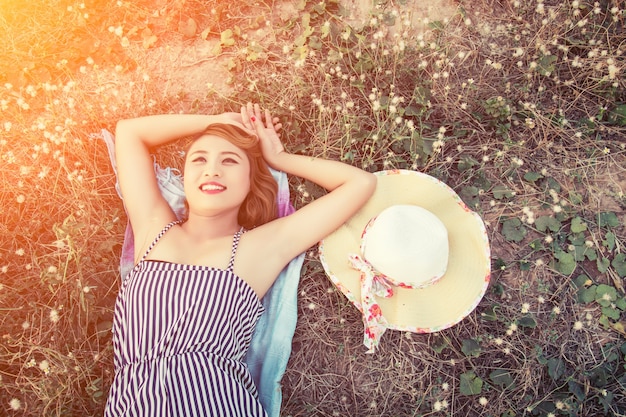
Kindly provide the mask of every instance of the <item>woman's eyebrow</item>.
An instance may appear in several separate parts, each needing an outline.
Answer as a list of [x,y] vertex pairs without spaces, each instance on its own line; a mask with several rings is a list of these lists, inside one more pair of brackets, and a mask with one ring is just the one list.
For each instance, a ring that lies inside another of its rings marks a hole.
[[232,151],[225,151],[221,152],[221,155],[232,155],[236,156],[241,159],[242,159],[242,157],[239,153]]
[[[241,159],[244,158],[240,154],[234,151],[222,151],[218,153],[223,156],[224,155],[231,155],[236,156]],[[209,151],[201,149],[200,149],[192,151],[189,155],[190,156],[196,154],[207,154],[210,152]]]

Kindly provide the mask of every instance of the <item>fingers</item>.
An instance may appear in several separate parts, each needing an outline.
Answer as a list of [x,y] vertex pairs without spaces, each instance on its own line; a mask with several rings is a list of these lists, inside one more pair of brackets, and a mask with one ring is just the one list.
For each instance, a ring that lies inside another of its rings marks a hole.
[[279,117],[272,117],[270,111],[266,109],[263,113],[259,104],[255,104],[248,102],[245,106],[241,106],[240,116],[245,127],[252,130],[267,129],[271,129],[277,133],[284,127],[279,122]]

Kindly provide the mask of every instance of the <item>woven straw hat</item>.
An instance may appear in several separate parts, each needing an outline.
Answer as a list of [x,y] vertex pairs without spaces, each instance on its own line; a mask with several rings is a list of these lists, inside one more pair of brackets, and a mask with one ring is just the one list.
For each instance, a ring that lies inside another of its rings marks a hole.
[[346,223],[320,242],[319,250],[323,267],[331,280],[362,313],[365,326],[364,343],[371,352],[375,349],[383,332],[388,329],[425,333],[440,331],[457,323],[474,310],[486,291],[490,277],[490,248],[485,228],[481,218],[467,207],[453,190],[438,179],[422,173],[407,170],[377,171],[377,188],[370,200]]

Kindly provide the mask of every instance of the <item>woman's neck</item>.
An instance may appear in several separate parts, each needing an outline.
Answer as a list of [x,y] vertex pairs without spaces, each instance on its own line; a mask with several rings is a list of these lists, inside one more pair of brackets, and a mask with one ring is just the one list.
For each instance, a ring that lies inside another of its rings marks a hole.
[[226,236],[231,236],[241,228],[237,220],[237,213],[224,213],[212,216],[206,216],[190,213],[187,221],[181,226],[189,236],[200,241],[218,238]]

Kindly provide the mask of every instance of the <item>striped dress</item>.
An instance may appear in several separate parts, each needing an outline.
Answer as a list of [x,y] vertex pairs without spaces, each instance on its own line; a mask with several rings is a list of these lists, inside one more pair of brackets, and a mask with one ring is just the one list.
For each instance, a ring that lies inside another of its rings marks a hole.
[[256,388],[244,360],[257,321],[263,312],[263,307],[252,288],[232,271],[241,231],[234,234],[230,261],[226,270],[201,266],[172,263],[144,259],[164,234],[177,222],[172,222],[165,227],[154,240],[140,261],[123,281],[115,306],[113,333],[115,376],[105,409],[105,417],[122,416],[267,416],[258,400]]

